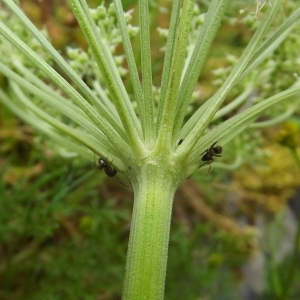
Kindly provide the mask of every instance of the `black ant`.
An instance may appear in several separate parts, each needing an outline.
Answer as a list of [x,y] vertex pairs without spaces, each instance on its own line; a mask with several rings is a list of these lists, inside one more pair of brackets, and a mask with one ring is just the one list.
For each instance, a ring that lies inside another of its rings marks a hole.
[[[107,161],[101,158],[99,158],[98,165],[96,168],[99,170],[104,169],[105,172],[107,176],[112,177],[113,177],[117,174],[117,170],[116,169],[112,167],[112,161],[109,163],[107,163]],[[118,180],[123,186],[128,187],[128,186],[119,180]]]
[[104,169],[105,172],[107,176],[112,177],[116,175],[117,171],[117,170],[113,168],[111,164],[112,164],[112,160],[109,164],[108,162],[101,158],[99,158],[99,166],[98,164],[97,169],[102,170],[100,169]]
[[223,157],[220,155],[222,152],[222,147],[218,145],[219,146],[215,146],[217,142],[216,140],[216,142],[212,144],[209,148],[204,151],[201,155],[203,155],[201,159],[203,161],[205,161],[205,163],[198,168],[200,168],[206,165],[209,165],[209,167],[208,174],[211,168],[211,163],[215,162],[214,161],[213,156],[219,157]]

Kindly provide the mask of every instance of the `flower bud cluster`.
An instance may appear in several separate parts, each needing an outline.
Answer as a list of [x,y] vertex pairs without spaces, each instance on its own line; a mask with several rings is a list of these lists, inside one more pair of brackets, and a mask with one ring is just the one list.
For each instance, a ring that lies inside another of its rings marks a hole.
[[[242,93],[247,87],[252,86],[255,91],[255,99],[251,102],[254,104],[285,90],[295,83],[297,79],[294,75],[299,75],[300,65],[299,53],[300,43],[300,26],[296,26],[283,41],[279,47],[274,51],[270,52],[269,56],[250,73],[246,78],[233,88],[228,98],[231,99],[236,97]],[[227,53],[221,67],[216,68],[211,72],[214,76],[213,85],[217,88],[221,87],[238,60],[238,55]],[[260,20],[253,18],[253,14],[248,14],[243,18],[231,23],[235,26],[240,26],[236,35],[247,36],[246,31],[254,31]],[[277,116],[285,112],[293,103],[293,99],[291,99],[275,106],[268,110],[268,119]],[[270,1],[256,1],[260,18],[264,18],[263,14],[266,6],[270,5]],[[278,28],[282,22],[280,19],[284,20],[284,16],[281,16],[279,11],[276,21],[279,23],[274,25],[274,30]],[[296,9],[294,3],[288,2],[285,7],[290,13]],[[249,21],[252,17],[252,22],[250,25]],[[233,21],[235,17],[231,17]],[[247,30],[244,26],[248,26]],[[295,97],[294,101],[298,101]]]
[[[27,45],[45,61],[52,66],[53,60],[40,44],[36,38],[26,29],[17,17],[13,13],[0,3],[0,20],[16,35]],[[10,68],[14,69],[14,64],[17,60],[26,67],[29,68],[36,69],[36,67],[31,61],[27,59],[25,55],[15,47],[2,36],[0,36],[0,61],[10,66]],[[47,30],[42,27],[41,32],[48,40],[49,36]],[[43,73],[37,70],[36,70],[35,74],[44,79]]]
[[[104,2],[94,9],[90,9],[92,17],[96,24],[103,42],[107,44],[110,50],[113,54],[116,65],[121,76],[123,77],[127,75],[128,71],[124,65],[125,57],[126,56],[117,54],[117,47],[122,44],[122,40],[120,31],[118,25],[116,13],[114,4],[112,3],[106,8]],[[94,81],[102,82],[101,76],[96,63],[90,51],[82,48],[67,48],[67,55],[69,59],[69,62],[73,69],[81,76],[88,86],[92,88]],[[127,28],[130,37],[135,37],[140,28],[135,27],[130,24],[132,17],[133,10],[124,13],[125,20],[127,24]]]

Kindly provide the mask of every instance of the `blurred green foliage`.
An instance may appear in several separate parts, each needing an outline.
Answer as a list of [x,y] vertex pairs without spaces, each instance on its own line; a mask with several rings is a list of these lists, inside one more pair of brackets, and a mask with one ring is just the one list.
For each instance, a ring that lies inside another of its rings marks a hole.
[[[0,106],[0,294],[0,300],[120,300],[124,273],[133,197],[131,189],[124,187],[116,178],[106,181],[103,172],[96,171],[91,163],[62,158],[51,153],[51,142],[39,137],[6,109]],[[189,300],[201,299],[230,300],[239,299],[238,290],[241,279],[240,266],[249,256],[252,249],[246,241],[224,230],[219,229],[187,209],[186,218],[193,216],[192,227],[188,228],[174,215],[171,231],[166,287],[166,300],[184,299]],[[31,17],[38,23],[46,22],[53,29],[50,33],[56,46],[62,49],[69,44],[85,44],[71,16],[68,20],[68,7],[63,5],[59,6],[59,2],[44,1],[43,5],[53,3],[53,15],[41,18],[39,9],[32,10],[34,1],[23,1],[24,9],[32,12]],[[217,57],[228,50],[228,44],[223,41],[224,37],[231,40],[230,51],[237,53],[241,44],[246,44],[244,27],[236,35],[227,27],[221,30],[221,37],[213,51]],[[220,59],[213,58],[208,60],[204,76],[204,96],[210,94],[212,89],[209,82],[212,76],[209,70],[224,64],[224,56]],[[210,204],[215,210],[219,209],[215,187],[204,183],[212,180],[204,174],[202,178],[202,189],[205,199],[213,199]],[[276,264],[277,274],[284,274],[290,261],[288,259]],[[261,300],[275,299],[271,283]],[[162,61],[157,59],[154,63],[154,74],[160,75]],[[218,171],[218,177],[213,177],[215,181],[226,182],[226,176]],[[290,299],[299,299],[300,291],[295,289]],[[124,1],[124,7],[129,9],[134,1]],[[64,23],[55,23],[61,15],[65,15]],[[295,283],[300,281],[299,267],[295,277]],[[5,87],[5,79],[0,78],[0,84]],[[155,58],[162,57],[162,53],[154,53]],[[138,46],[133,44],[138,55]],[[275,273],[270,268],[268,275]],[[153,82],[159,82],[156,76]],[[153,32],[157,24],[153,24]],[[96,4],[100,1],[90,1]]]
[[99,175],[95,176],[95,170],[89,171],[86,166],[80,166],[72,167],[72,163],[67,164],[65,160],[57,158],[51,160],[35,151],[31,151],[32,162],[25,162],[19,169],[35,168],[36,163],[44,165],[42,172],[38,176],[18,178],[11,183],[7,179],[12,177],[13,162],[8,155],[1,173],[0,250],[1,259],[0,268],[0,299],[95,299],[103,291],[107,291],[112,294],[120,292],[124,269],[127,238],[130,215],[129,209],[118,207],[116,203],[99,195]]

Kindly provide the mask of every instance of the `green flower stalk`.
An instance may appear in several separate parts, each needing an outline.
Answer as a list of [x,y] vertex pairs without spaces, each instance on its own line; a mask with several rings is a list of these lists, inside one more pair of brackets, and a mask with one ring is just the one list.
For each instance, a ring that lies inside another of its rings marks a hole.
[[[66,61],[50,44],[45,33],[40,31],[32,24],[13,0],[2,0],[8,10],[3,10],[0,16],[0,71],[8,80],[8,86],[0,91],[0,100],[21,118],[68,150],[70,155],[77,155],[92,160],[94,153],[129,179],[134,189],[134,204],[126,267],[123,296],[124,300],[163,299],[173,196],[180,183],[195,172],[201,164],[201,154],[215,142],[223,146],[251,126],[262,127],[267,125],[255,120],[276,104],[284,102],[290,104],[282,108],[288,117],[296,108],[295,96],[300,93],[300,82],[295,79],[289,86],[254,103],[209,131],[208,125],[246,102],[254,88],[254,79],[247,83],[243,92],[233,101],[220,108],[232,90],[266,61],[271,61],[272,54],[291,33],[299,26],[300,8],[295,9],[293,13],[272,31],[270,27],[280,12],[281,0],[257,2],[256,16],[263,6],[267,13],[258,21],[254,35],[240,57],[235,62],[230,70],[223,72],[226,76],[215,93],[186,120],[194,89],[230,0],[211,0],[206,14],[200,17],[194,0],[174,0],[168,32],[158,105],[154,101],[151,61],[151,51],[148,0],[138,0],[142,80],[140,80],[130,40],[131,35],[137,33],[137,29],[129,24],[130,14],[124,13],[121,0],[114,0],[107,11],[103,4],[93,11],[89,9],[85,0],[68,0],[89,45],[88,53],[68,48],[70,62]],[[115,45],[122,40],[133,90],[133,97],[128,94],[122,79],[126,72],[121,68],[123,57],[114,55]],[[94,77],[86,84],[85,79],[91,69]],[[61,75],[53,68],[55,63],[67,77]],[[201,25],[192,32],[190,26],[197,23]],[[111,22],[115,16],[117,20],[117,27]],[[51,79],[51,84],[46,84],[45,78]],[[275,123],[280,121],[270,113]],[[190,21],[194,18],[200,18],[196,23]],[[19,20],[19,26],[15,25],[16,16]]]

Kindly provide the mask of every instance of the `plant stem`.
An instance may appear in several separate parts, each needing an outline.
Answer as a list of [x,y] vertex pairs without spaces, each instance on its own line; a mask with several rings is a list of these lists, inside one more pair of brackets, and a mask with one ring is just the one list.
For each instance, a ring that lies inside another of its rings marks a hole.
[[164,296],[164,290],[166,271],[169,236],[173,198],[176,189],[179,184],[173,180],[178,177],[172,172],[174,168],[168,168],[157,165],[153,162],[143,165],[139,173],[132,182],[135,193],[134,205],[126,266],[126,271],[123,294],[123,300],[162,300]]

